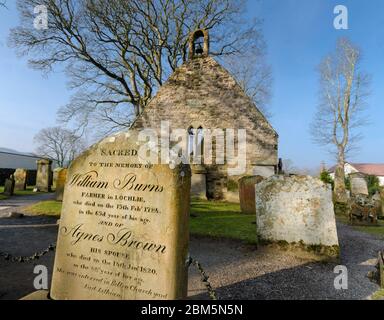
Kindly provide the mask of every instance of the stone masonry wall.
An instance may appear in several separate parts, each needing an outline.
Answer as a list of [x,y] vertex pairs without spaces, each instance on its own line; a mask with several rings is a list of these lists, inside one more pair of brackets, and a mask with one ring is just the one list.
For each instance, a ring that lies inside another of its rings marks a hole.
[[133,128],[152,128],[160,131],[160,121],[169,121],[171,128],[189,129],[191,126],[196,129],[200,127],[207,129],[223,129],[230,128],[247,130],[247,162],[249,166],[258,164],[275,166],[278,161],[277,151],[278,145],[278,135],[261,113],[228,72],[211,57],[190,60],[179,68],[162,87],[141,116],[134,124]]
[[[237,138],[237,129],[246,129],[247,135],[247,157],[246,172],[242,175],[252,175],[254,172],[253,168],[257,165],[275,167],[278,162],[278,135],[266,119],[229,73],[211,57],[204,57],[190,60],[177,69],[167,82],[160,88],[158,93],[133,125],[133,129],[150,128],[154,129],[160,134],[161,121],[168,121],[171,129],[188,129],[192,127],[196,129],[200,128],[207,129],[234,129]],[[209,198],[222,199],[226,189],[226,166],[207,166],[207,194]]]

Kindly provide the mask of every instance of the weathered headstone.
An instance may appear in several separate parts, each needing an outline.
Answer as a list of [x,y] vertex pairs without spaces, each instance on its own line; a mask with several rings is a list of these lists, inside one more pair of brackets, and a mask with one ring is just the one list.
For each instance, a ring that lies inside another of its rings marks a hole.
[[350,223],[354,225],[378,225],[378,220],[379,212],[381,209],[376,201],[372,198],[366,195],[359,194],[351,198],[350,203],[350,214],[349,212]]
[[192,169],[191,186],[191,196],[194,197],[202,199],[207,199],[206,192],[206,172],[205,168],[201,165],[195,165],[190,169]]
[[52,161],[48,159],[42,159],[37,161],[37,172],[36,183],[36,187],[39,191],[46,192],[50,192],[51,190],[52,168],[51,170]]
[[9,175],[11,176],[5,180],[4,189],[4,195],[8,196],[12,196],[14,194],[15,182],[13,175]]
[[241,212],[244,214],[255,214],[256,212],[255,197],[255,185],[264,180],[265,179],[261,176],[246,176],[239,179],[239,196],[240,200]]
[[55,190],[56,190],[56,184],[58,176],[59,171],[63,169],[64,168],[56,168],[53,170],[52,179],[52,189]]
[[68,170],[58,237],[51,291],[51,298],[58,299],[180,299],[187,297],[187,275],[189,202],[191,179],[190,167],[181,165],[172,170],[168,165],[144,164],[138,155],[137,133],[132,131],[115,135],[100,142],[92,147],[73,162]]
[[285,242],[291,244],[303,244],[311,248],[319,248],[321,252],[331,256],[338,255],[338,240],[335,217],[332,199],[332,192],[331,187],[320,180],[309,176],[274,176],[261,182],[256,185],[256,215],[258,235],[263,240],[270,242]]
[[55,197],[57,201],[62,201],[63,199],[64,189],[66,181],[67,175],[67,169],[65,168],[60,168],[60,170],[55,170],[56,172],[55,192]]
[[23,191],[26,190],[27,182],[27,169],[17,168],[14,174],[15,182],[15,190],[19,191]]
[[360,194],[363,195],[368,195],[368,189],[367,182],[365,178],[365,175],[360,173],[352,173],[348,176],[350,177],[351,189],[351,196],[355,196]]

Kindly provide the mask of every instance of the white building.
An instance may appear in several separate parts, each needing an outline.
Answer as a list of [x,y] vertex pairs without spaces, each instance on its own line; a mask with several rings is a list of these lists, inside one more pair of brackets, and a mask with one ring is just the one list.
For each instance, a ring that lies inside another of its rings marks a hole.
[[[358,172],[367,175],[377,176],[379,180],[380,186],[384,186],[384,164],[365,164],[349,163],[345,163],[344,172],[345,170],[345,174],[347,177],[350,173],[354,173]],[[328,170],[330,174],[330,175],[334,180],[336,165]]]

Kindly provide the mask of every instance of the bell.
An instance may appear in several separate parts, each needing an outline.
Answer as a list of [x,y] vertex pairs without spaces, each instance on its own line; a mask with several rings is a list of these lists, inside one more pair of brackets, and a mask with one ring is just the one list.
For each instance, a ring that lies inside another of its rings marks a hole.
[[195,48],[195,53],[198,55],[202,55],[204,51],[203,50],[202,44],[200,43],[198,43],[196,49]]

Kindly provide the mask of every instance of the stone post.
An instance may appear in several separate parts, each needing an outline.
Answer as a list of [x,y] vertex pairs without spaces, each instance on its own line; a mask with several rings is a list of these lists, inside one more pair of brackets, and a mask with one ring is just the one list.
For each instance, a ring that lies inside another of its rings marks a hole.
[[51,191],[51,187],[52,181],[51,182],[52,170],[51,166],[52,164],[52,160],[46,159],[41,159],[37,161],[37,171],[36,184],[36,188],[40,191],[45,192],[49,192]]

